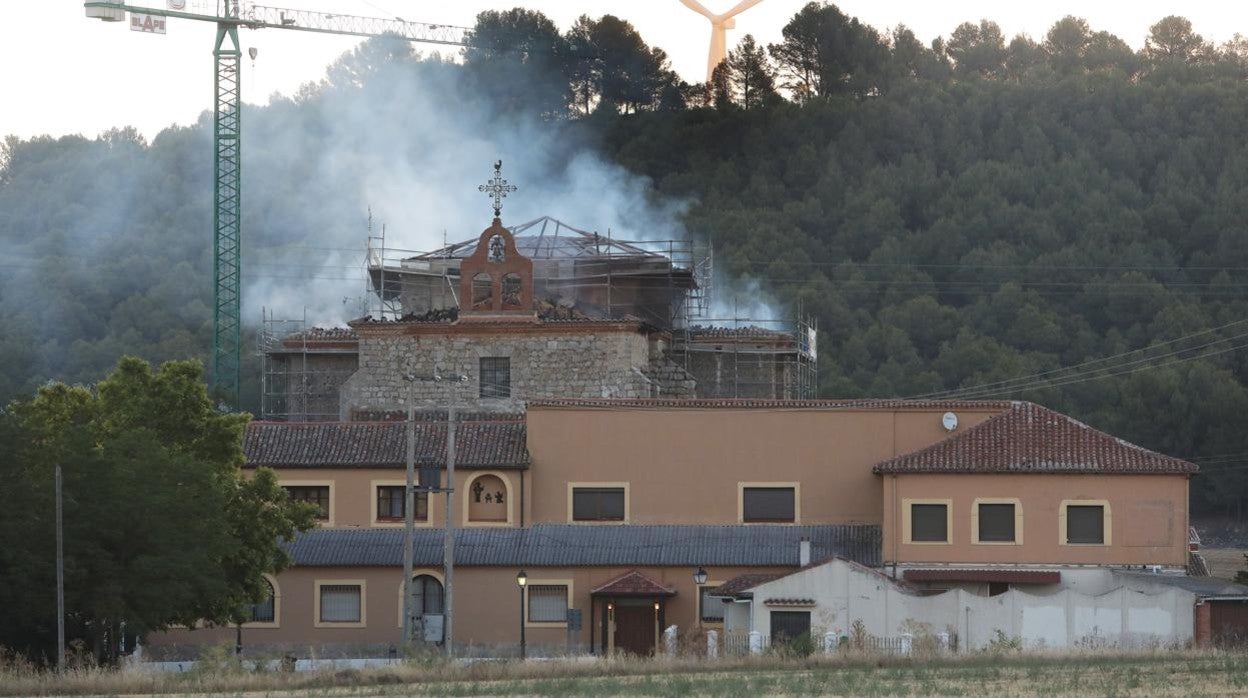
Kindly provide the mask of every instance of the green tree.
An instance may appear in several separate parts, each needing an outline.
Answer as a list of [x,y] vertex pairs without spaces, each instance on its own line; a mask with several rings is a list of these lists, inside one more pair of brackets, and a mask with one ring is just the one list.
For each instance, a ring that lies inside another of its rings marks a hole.
[[68,638],[82,639],[102,662],[114,661],[121,634],[134,635],[197,622],[233,623],[244,620],[247,606],[264,598],[263,573],[281,571],[290,561],[280,542],[314,525],[314,512],[306,504],[290,502],[271,471],[260,469],[250,479],[242,476],[242,432],[248,416],[219,414],[211,407],[197,362],[168,362],[155,372],[139,359],[125,358],[93,390],[56,383],[43,387],[30,400],[15,402],[0,415],[0,441],[8,455],[0,463],[6,502],[0,515],[0,643],[39,660],[51,657],[55,644],[53,469],[60,464],[64,473],[65,578]]
[[539,113],[551,118],[564,116],[572,98],[568,73],[571,51],[569,45],[554,23],[541,12],[519,8],[504,11],[487,10],[478,14],[475,24],[468,33],[463,53],[465,65],[477,79],[482,89],[488,92],[492,103],[497,107],[510,110],[536,109]]
[[777,97],[775,86],[775,72],[763,48],[756,43],[752,35],[747,34],[729,54],[724,63],[728,66],[729,80],[735,101],[746,109],[759,108],[769,101]]
[[1059,74],[1069,74],[1077,72],[1084,67],[1086,53],[1092,41],[1092,32],[1086,20],[1072,16],[1066,16],[1054,24],[1047,34],[1044,44],[1050,63]]
[[999,77],[1003,74],[1008,54],[1001,29],[997,23],[982,19],[978,24],[967,22],[959,25],[953,32],[945,45],[946,53],[954,62],[956,74],[961,77],[976,76],[987,78]]
[[1212,47],[1198,34],[1194,32],[1191,22],[1187,19],[1179,16],[1172,15],[1164,18],[1150,27],[1148,37],[1145,42],[1144,53],[1154,63],[1177,62],[1192,64],[1207,60],[1212,52]]

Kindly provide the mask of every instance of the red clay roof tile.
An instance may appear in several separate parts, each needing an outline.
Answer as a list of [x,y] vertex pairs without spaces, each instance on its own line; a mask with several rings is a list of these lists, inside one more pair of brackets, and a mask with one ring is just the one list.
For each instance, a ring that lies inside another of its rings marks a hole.
[[1191,474],[1198,470],[1195,464],[1145,449],[1100,431],[1067,416],[1030,402],[1015,402],[1004,412],[933,445],[882,462],[873,467],[873,471],[880,474],[909,473],[1056,473]]
[[[246,467],[307,468],[380,468],[403,467],[406,462],[406,435],[404,422],[251,422],[243,438]],[[526,424],[517,420],[459,422],[456,429],[457,456],[456,465],[460,467],[526,467],[530,461],[526,445]],[[417,421],[415,427],[417,463],[429,458],[439,465],[444,464],[446,452],[446,423]]]

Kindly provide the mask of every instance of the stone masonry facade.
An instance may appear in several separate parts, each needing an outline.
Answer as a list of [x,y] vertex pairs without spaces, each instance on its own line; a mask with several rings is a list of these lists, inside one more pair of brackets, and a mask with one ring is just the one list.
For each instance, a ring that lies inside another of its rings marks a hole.
[[[694,381],[683,369],[667,360],[643,330],[626,323],[577,323],[564,329],[553,323],[539,323],[492,332],[485,328],[443,324],[436,327],[420,327],[418,322],[359,325],[359,368],[341,388],[340,415],[345,421],[353,411],[405,409],[409,386],[402,376],[432,377],[435,373],[467,375],[467,382],[415,381],[411,387],[416,409],[443,408],[453,399],[461,409],[483,412],[521,412],[530,399],[571,398],[693,397]],[[481,397],[481,358],[508,357],[510,366],[510,397]]]

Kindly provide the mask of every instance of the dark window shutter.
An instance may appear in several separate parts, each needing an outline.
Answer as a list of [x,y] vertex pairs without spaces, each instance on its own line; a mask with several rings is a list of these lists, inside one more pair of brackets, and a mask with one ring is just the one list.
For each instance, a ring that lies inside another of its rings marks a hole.
[[1015,522],[1015,504],[978,504],[978,528],[979,542],[1012,542],[1016,541]]
[[911,504],[911,541],[918,542],[944,542],[948,540],[948,523],[947,504]]
[[793,522],[795,518],[795,489],[790,487],[782,488],[746,487],[743,493],[743,517],[746,522]]
[[578,488],[573,488],[573,520],[580,521],[624,521],[625,497],[623,488]]
[[1104,544],[1104,508],[1100,505],[1069,505],[1066,509],[1066,521],[1067,543]]

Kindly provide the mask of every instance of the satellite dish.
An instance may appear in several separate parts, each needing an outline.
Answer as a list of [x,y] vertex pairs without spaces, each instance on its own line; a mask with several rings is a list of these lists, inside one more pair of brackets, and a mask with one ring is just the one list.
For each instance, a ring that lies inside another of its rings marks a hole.
[[953,431],[957,428],[958,422],[958,416],[953,412],[946,412],[942,417],[942,425],[946,431]]

